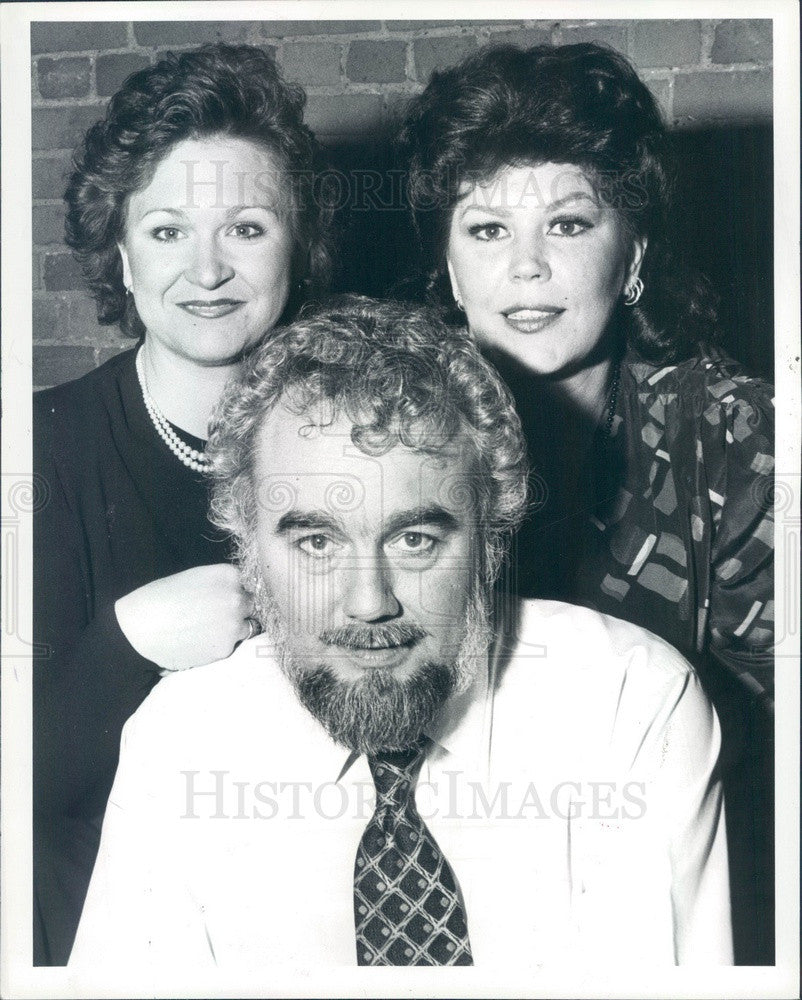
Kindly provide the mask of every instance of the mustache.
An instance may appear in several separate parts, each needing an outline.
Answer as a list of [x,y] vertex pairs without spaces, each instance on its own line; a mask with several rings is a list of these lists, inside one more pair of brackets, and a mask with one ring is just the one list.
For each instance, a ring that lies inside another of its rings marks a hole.
[[337,646],[349,649],[380,649],[412,644],[426,638],[429,633],[420,626],[409,623],[393,622],[379,625],[349,625],[326,629],[321,632],[319,638],[326,645]]

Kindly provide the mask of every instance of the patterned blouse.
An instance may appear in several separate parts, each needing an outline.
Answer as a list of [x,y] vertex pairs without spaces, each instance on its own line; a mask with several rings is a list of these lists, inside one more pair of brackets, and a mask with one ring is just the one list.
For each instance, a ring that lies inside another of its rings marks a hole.
[[[541,596],[559,596],[636,623],[663,637],[696,663],[711,657],[735,673],[755,695],[773,696],[773,393],[769,383],[746,375],[740,365],[722,356],[708,355],[661,368],[627,355],[622,362],[617,403],[609,434],[599,429],[583,473],[568,476],[570,489],[550,477],[540,484],[541,507],[519,535],[518,559],[531,544],[531,559],[524,559],[519,589]],[[571,579],[547,571],[548,562],[565,564]],[[544,563],[536,558],[538,550],[547,555]],[[532,457],[537,469],[537,444]]]

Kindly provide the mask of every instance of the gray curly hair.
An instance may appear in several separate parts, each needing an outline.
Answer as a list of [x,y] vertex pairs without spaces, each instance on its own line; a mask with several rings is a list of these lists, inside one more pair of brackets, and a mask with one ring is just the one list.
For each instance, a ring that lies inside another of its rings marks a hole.
[[277,330],[245,360],[238,377],[229,384],[213,418],[207,451],[213,482],[211,515],[214,522],[233,535],[240,564],[249,565],[248,551],[256,525],[258,485],[253,480],[255,445],[264,419],[279,402],[297,414],[307,414],[325,401],[332,420],[343,414],[353,421],[351,443],[367,454],[382,455],[399,443],[421,452],[435,454],[462,432],[476,455],[476,468],[467,489],[477,515],[484,542],[482,574],[487,585],[496,580],[511,535],[525,514],[527,469],[525,440],[510,393],[493,368],[483,358],[467,334],[444,324],[438,313],[427,307],[346,295],[304,312],[293,324]]

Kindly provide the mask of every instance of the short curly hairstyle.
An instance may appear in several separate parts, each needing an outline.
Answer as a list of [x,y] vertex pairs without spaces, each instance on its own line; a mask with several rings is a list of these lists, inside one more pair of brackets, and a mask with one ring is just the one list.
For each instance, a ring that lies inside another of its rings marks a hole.
[[[304,90],[283,80],[272,57],[261,49],[246,45],[232,46],[220,43],[177,54],[169,51],[157,64],[130,75],[109,102],[106,117],[90,127],[73,158],[73,168],[64,197],[67,205],[65,239],[81,265],[101,323],[119,323],[125,333],[139,337],[144,331],[130,296],[126,297],[117,243],[123,238],[128,195],[148,184],[159,163],[180,141],[216,135],[232,136],[260,144],[278,158],[294,193],[295,281],[304,285],[305,297],[313,298],[327,287],[331,271],[330,213],[313,192],[320,153],[311,130],[303,124]],[[300,304],[300,292],[296,286],[287,313]]]
[[278,329],[246,359],[239,375],[229,384],[212,420],[207,452],[211,462],[213,485],[211,516],[215,523],[233,535],[241,565],[247,562],[247,550],[255,531],[259,489],[253,478],[255,443],[265,417],[281,402],[298,414],[317,412],[319,402],[330,403],[333,416],[346,415],[352,422],[351,443],[368,454],[383,454],[399,443],[422,452],[436,454],[462,431],[478,461],[469,482],[448,484],[449,494],[457,504],[472,503],[484,544],[482,574],[488,584],[496,579],[510,536],[524,517],[527,488],[526,446],[511,394],[465,332],[447,326],[433,308],[389,301],[381,302],[362,296],[343,296],[318,307],[306,306],[294,324]]
[[637,307],[620,311],[628,344],[647,360],[660,362],[677,361],[694,353],[699,345],[715,338],[715,299],[708,283],[683,265],[669,231],[674,170],[668,134],[656,100],[625,58],[609,48],[592,43],[522,49],[510,45],[485,47],[453,68],[434,74],[425,90],[409,102],[398,139],[399,156],[408,174],[408,196],[428,278],[427,290],[431,298],[453,304],[446,276],[445,259],[451,214],[465,183],[488,182],[501,168],[549,162],[579,165],[595,184],[600,197],[616,209],[627,231],[634,237],[648,237],[648,247],[640,272],[645,288]]

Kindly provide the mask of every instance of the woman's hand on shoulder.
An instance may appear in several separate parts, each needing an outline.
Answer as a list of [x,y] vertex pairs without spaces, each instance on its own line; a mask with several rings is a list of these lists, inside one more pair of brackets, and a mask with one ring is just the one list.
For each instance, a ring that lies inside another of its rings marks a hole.
[[120,627],[130,643],[141,656],[155,663],[165,671],[183,670],[228,657],[237,643],[249,634],[248,616],[253,612],[253,600],[242,587],[238,569],[231,564],[222,563],[193,568],[155,580],[129,593],[116,602],[115,611]]

